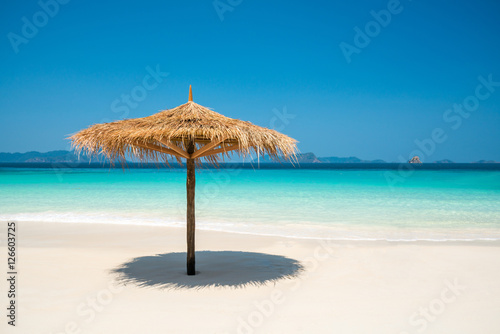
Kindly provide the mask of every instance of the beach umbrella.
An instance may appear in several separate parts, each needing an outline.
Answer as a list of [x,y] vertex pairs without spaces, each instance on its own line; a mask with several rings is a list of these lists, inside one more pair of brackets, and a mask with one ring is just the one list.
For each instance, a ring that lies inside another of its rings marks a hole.
[[297,151],[296,140],[271,129],[258,126],[248,122],[226,117],[194,102],[192,96],[192,90],[190,85],[188,102],[175,108],[161,111],[148,117],[122,120],[109,123],[96,124],[69,137],[76,152],[84,152],[90,155],[103,155],[112,162],[119,161],[124,164],[127,155],[144,162],[150,161],[167,163],[174,156],[180,164],[185,158],[187,171],[187,275],[195,275],[195,167],[203,160],[216,166],[232,151],[242,156],[254,153],[258,155],[267,155],[273,159],[293,160]]

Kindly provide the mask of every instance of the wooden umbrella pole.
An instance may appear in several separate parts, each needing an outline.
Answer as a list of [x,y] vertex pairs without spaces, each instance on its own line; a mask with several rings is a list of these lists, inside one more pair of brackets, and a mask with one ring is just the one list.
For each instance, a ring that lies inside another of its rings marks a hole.
[[[187,159],[187,180],[186,184],[187,196],[187,275],[195,275],[195,159]],[[194,141],[190,141],[188,145],[187,152],[189,154],[194,154]]]

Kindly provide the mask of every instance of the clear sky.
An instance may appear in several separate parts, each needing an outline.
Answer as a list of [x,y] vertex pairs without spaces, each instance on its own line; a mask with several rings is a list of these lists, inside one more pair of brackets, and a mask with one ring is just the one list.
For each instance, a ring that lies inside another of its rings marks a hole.
[[403,0],[339,1],[188,0],[180,1],[117,1],[43,0],[38,1],[3,1],[1,5],[0,152],[45,151],[70,148],[66,136],[92,124],[116,119],[142,117],[187,102],[189,84],[193,85],[194,101],[227,116],[274,128],[297,139],[302,152],[313,152],[320,156],[356,156],[360,158],[396,161],[420,150],[426,162],[447,158],[459,162],[487,159],[500,160],[500,2],[495,0],[459,1]]

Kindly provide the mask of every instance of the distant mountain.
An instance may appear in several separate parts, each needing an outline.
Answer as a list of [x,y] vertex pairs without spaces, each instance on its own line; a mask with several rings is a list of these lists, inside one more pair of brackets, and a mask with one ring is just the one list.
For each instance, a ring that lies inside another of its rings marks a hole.
[[44,153],[34,151],[23,153],[0,153],[0,162],[35,163],[33,162],[42,163],[66,163],[83,162],[87,162],[90,160],[84,155],[78,156],[72,151],[60,150],[58,151],[52,151]]
[[323,157],[319,158],[320,161],[326,163],[360,163],[363,161],[362,160],[356,157]]
[[[300,163],[385,163],[385,161],[379,159],[370,161],[371,160],[362,160],[356,157],[317,157],[312,151],[307,153],[303,153],[297,154],[297,161]],[[264,158],[260,158],[259,161],[262,163],[274,163],[277,162],[269,158],[269,156],[265,156]],[[254,159],[253,162],[257,162],[257,159]]]
[[311,152],[308,153],[298,154],[297,157],[298,162],[301,163],[320,163],[321,161],[317,158],[315,154]]
[[454,162],[448,159],[442,159],[444,160],[440,160],[433,162],[436,163],[454,163]]
[[[301,153],[296,155],[297,161],[300,163],[320,163],[321,161],[317,158],[315,154],[311,152],[307,153]],[[267,154],[266,156],[253,159],[252,162],[270,163],[289,162],[282,159],[278,161],[271,159]]]
[[375,160],[362,160],[356,157],[320,157],[317,159],[321,162],[326,163],[385,163],[385,161],[379,159]]

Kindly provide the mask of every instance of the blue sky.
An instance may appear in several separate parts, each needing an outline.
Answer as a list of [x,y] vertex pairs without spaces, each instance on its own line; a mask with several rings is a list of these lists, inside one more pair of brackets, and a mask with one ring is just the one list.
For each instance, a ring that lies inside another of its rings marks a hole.
[[43,0],[1,3],[0,84],[0,152],[45,151],[70,148],[66,136],[92,124],[124,118],[142,117],[187,102],[189,84],[193,85],[195,101],[227,116],[274,128],[297,139],[302,152],[313,152],[320,156],[357,156],[361,158],[399,161],[416,152],[428,162],[446,158],[459,162],[489,159],[500,161],[500,21],[500,3],[496,1],[432,1],[428,0],[382,1],[261,1],[257,0],[183,1],[98,1],[64,0]]

